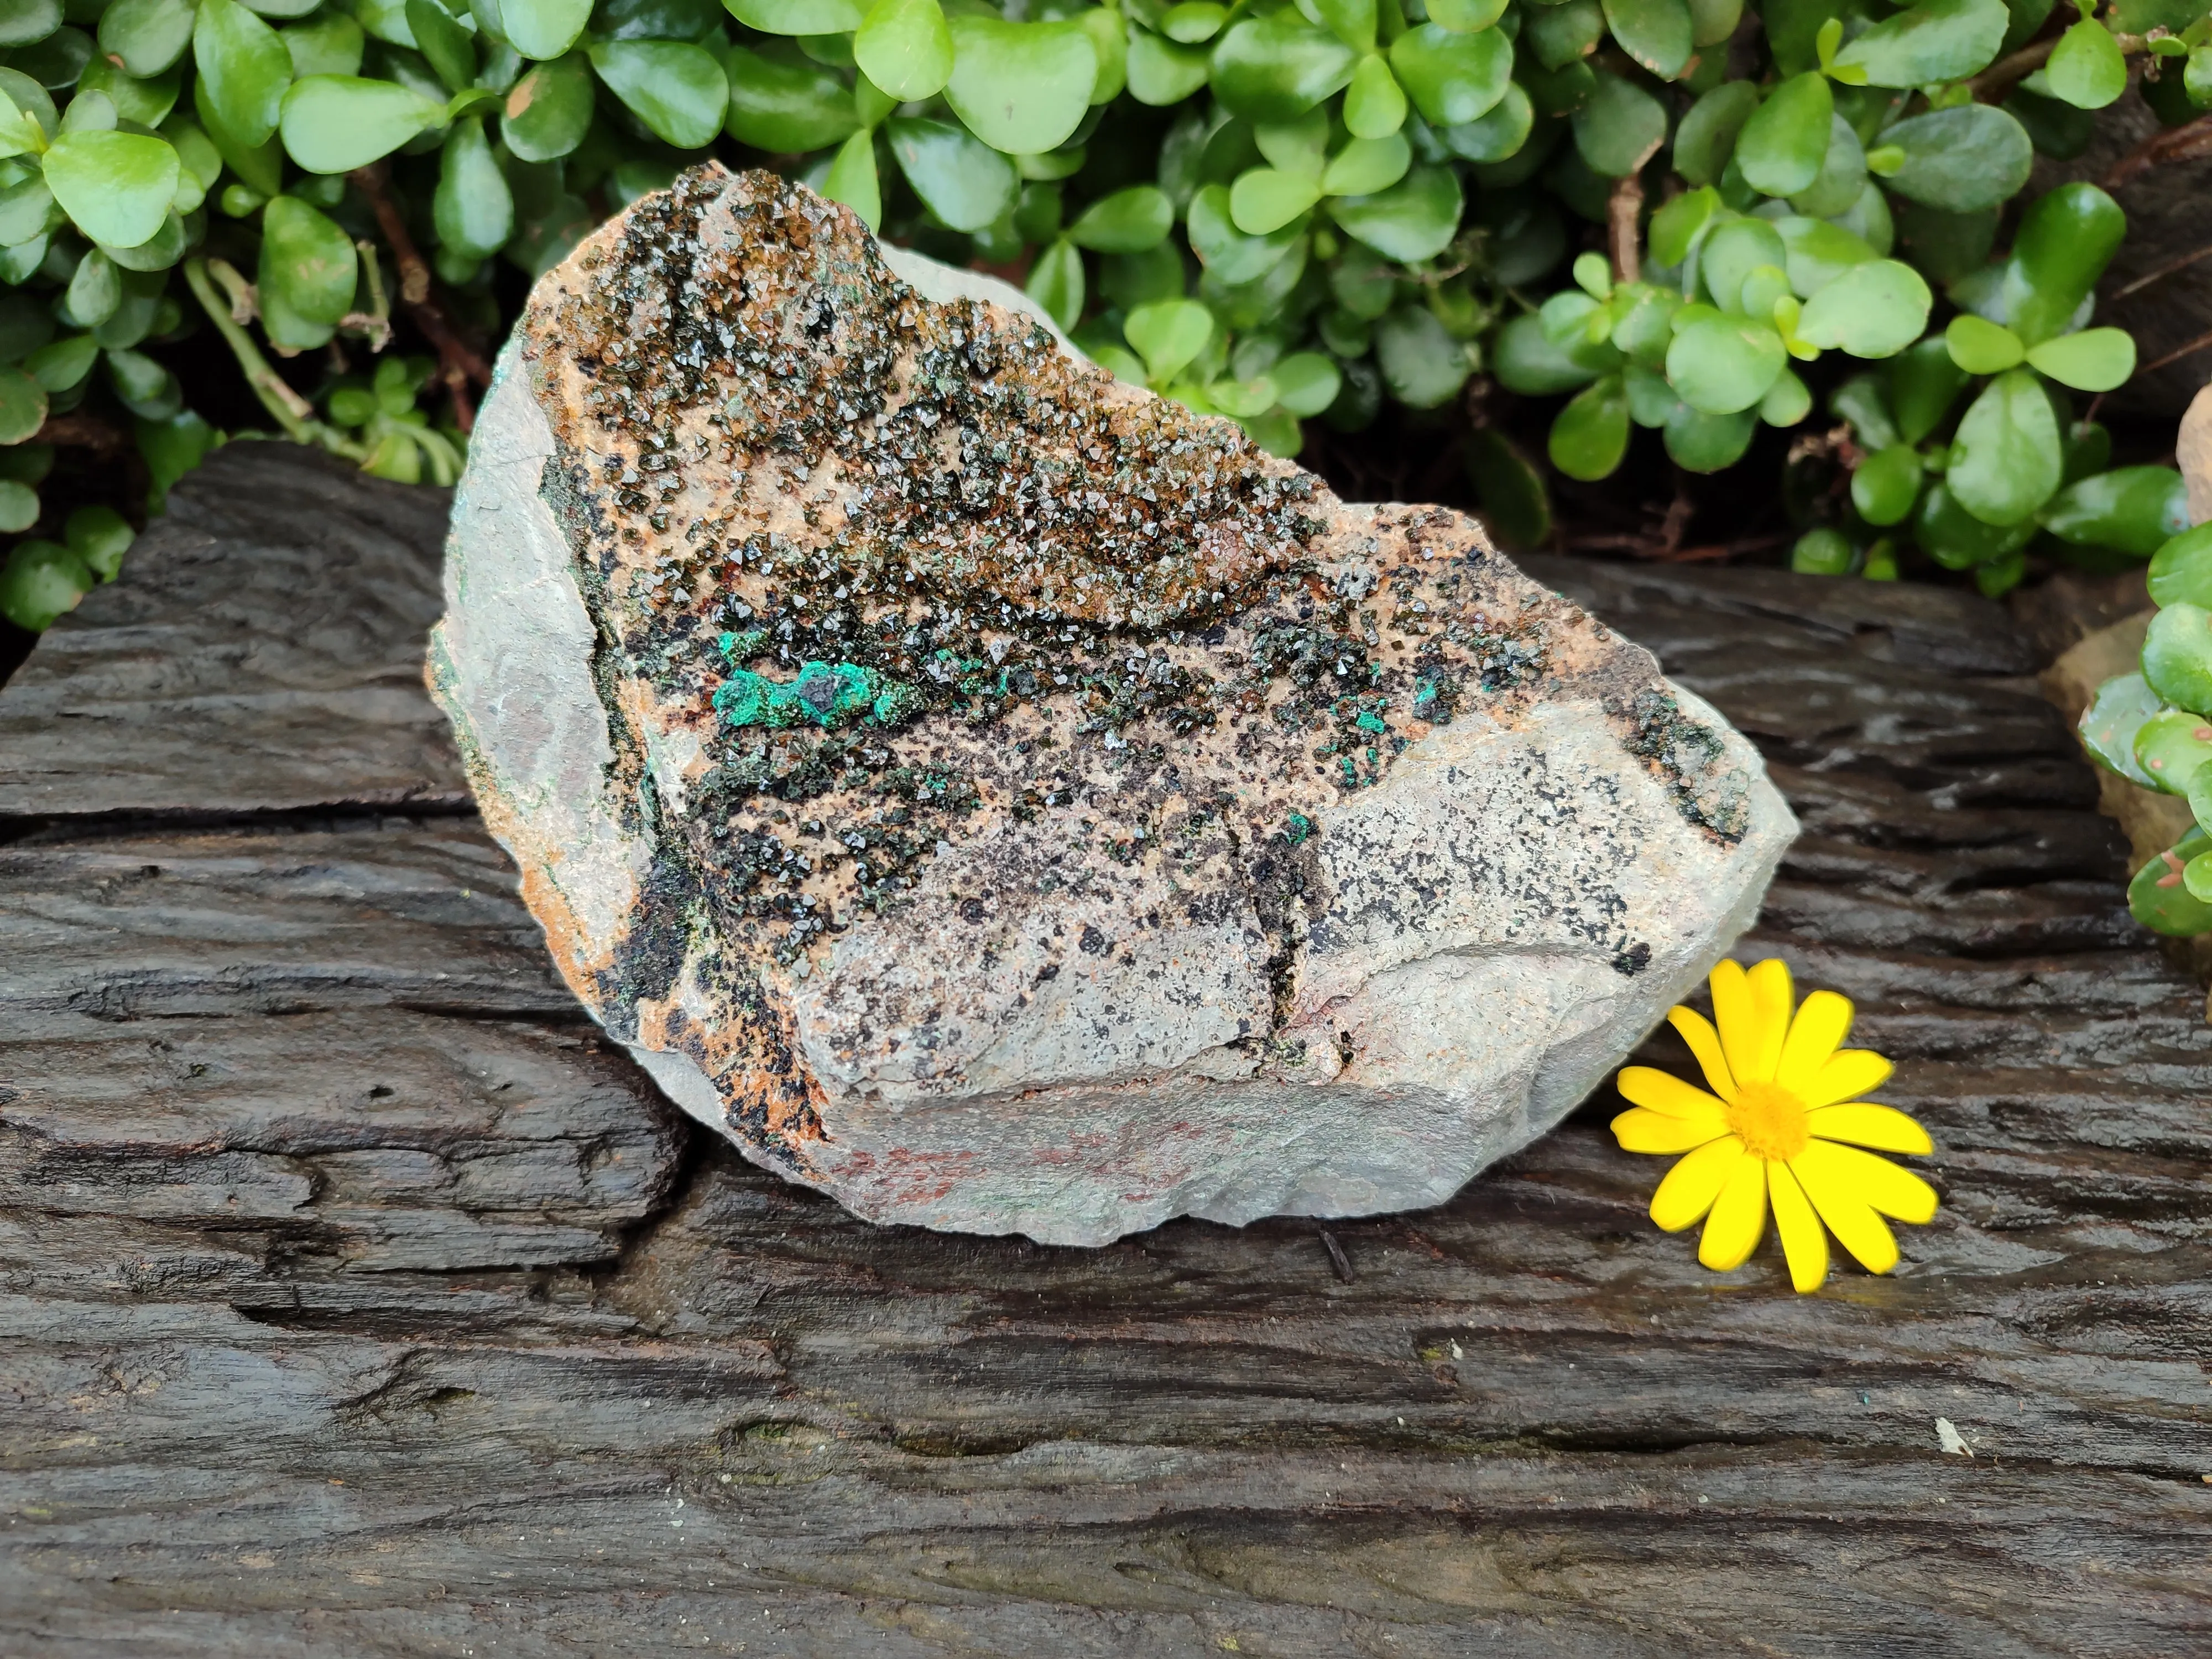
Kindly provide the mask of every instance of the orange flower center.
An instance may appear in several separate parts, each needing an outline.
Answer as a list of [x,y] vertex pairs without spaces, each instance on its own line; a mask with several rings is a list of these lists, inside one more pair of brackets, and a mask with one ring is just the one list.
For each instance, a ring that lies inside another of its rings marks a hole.
[[1795,1093],[1772,1083],[1755,1082],[1738,1085],[1739,1099],[1726,1109],[1729,1126],[1752,1154],[1763,1159],[1786,1160],[1802,1152],[1809,1139],[1807,1109]]

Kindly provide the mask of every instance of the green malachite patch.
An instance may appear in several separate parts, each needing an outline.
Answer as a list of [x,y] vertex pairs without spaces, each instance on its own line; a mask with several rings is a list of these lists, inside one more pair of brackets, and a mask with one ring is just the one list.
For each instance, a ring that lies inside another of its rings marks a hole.
[[[859,665],[809,661],[790,682],[776,682],[738,666],[711,698],[714,708],[732,726],[764,726],[778,729],[809,724],[826,728],[865,717],[884,727],[899,725],[920,711],[925,701],[919,689]],[[735,665],[757,648],[757,635],[725,633],[718,642],[725,658]]]

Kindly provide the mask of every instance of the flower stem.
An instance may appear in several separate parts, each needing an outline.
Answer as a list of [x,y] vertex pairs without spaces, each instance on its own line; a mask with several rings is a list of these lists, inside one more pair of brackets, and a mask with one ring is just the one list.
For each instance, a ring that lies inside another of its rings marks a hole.
[[186,283],[233,352],[258,399],[293,441],[315,445],[358,463],[367,458],[367,450],[316,418],[313,406],[278,375],[215,289],[204,259],[192,258],[182,265]]

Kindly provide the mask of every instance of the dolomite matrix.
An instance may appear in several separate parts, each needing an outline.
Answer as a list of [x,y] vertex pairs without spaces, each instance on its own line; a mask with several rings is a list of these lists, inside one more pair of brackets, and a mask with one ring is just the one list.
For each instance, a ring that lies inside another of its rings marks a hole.
[[1071,351],[1011,289],[879,246],[850,213],[773,175],[702,167],[630,208],[538,283],[478,423],[454,512],[429,679],[456,729],[477,797],[569,986],[679,1104],[764,1165],[877,1220],[1095,1244],[1183,1213],[1236,1224],[1273,1213],[1343,1216],[1431,1204],[1554,1123],[1605,1075],[1745,928],[1796,826],[1748,744],[1638,649],[1515,571],[1467,518],[1435,507],[1349,506],[1234,428],[1116,381]]

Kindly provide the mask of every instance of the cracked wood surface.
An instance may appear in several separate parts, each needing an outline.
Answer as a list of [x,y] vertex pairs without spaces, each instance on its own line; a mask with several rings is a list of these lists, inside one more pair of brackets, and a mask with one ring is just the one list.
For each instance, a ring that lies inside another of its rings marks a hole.
[[[0,1651],[47,1655],[2179,1655],[2212,1650],[2211,1039],[2197,993],[2124,915],[2118,840],[2005,614],[1973,597],[1918,587],[1533,560],[1528,568],[1645,644],[1757,740],[1805,825],[1750,946],[1860,1000],[1863,1039],[1900,1059],[1890,1098],[1929,1124],[1945,1206],[1889,1280],[1842,1267],[1819,1296],[1793,1297],[1771,1241],[1740,1272],[1711,1276],[1643,1215],[1662,1164],[1611,1146],[1611,1093],[1436,1211],[1332,1225],[1348,1282],[1312,1222],[1171,1225],[1097,1251],[873,1227],[756,1170],[668,1111],[562,993],[409,670],[434,604],[436,512],[299,450],[240,444],[217,455],[133,553],[130,574],[48,635],[0,710]],[[1939,1415],[1976,1455],[1942,1452]]]

